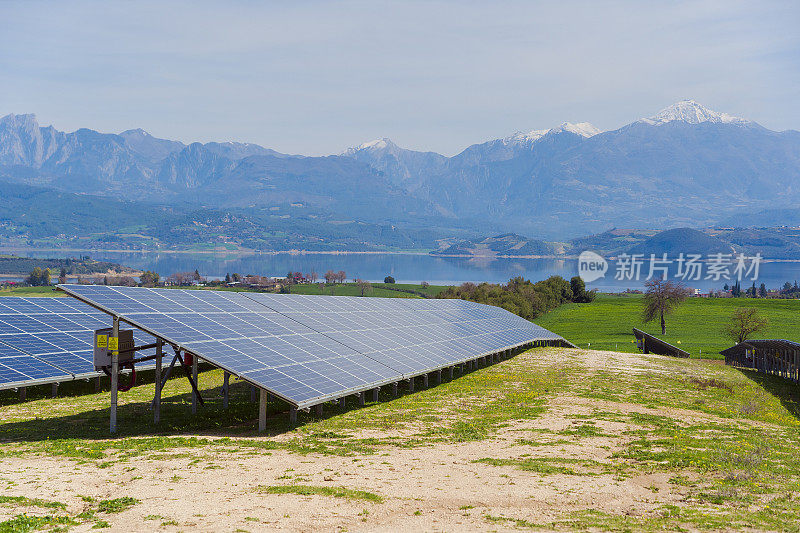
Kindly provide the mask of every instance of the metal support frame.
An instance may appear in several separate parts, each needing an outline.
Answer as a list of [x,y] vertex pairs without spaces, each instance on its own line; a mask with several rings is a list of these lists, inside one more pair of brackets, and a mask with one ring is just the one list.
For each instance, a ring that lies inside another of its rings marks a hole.
[[160,422],[161,409],[162,383],[162,371],[163,349],[163,341],[158,338],[156,345],[156,357],[155,361],[156,365],[155,370],[155,393],[153,405],[154,413],[154,423],[157,424]]
[[449,369],[449,379],[452,380],[454,379],[454,370],[455,366],[450,366]]
[[[117,414],[118,392],[119,357],[118,350],[112,351],[111,364],[111,387],[110,410],[110,432],[113,434],[117,432]],[[119,317],[115,316],[113,320],[112,336],[118,339],[119,337]]]
[[423,379],[423,386],[424,388],[428,388],[429,386],[429,375],[430,374],[426,373],[422,375]]
[[267,393],[265,389],[260,389],[259,408],[259,419],[258,432],[265,432],[266,430],[267,399]]
[[364,406],[365,404],[365,396],[366,396],[364,391],[358,393],[358,401],[360,406]]
[[253,385],[251,385],[250,388],[250,400],[253,404],[254,403],[257,401],[256,398],[256,387]]
[[340,407],[343,408],[347,407],[346,406],[346,397],[342,396],[344,397],[339,398],[338,402]]
[[[192,378],[194,381],[195,385],[198,383],[198,363],[199,359],[196,355],[192,357]],[[197,386],[194,385],[192,395],[192,414],[196,414],[197,410],[197,405],[198,401],[199,393]]]
[[378,402],[379,400],[379,398],[380,388],[375,388],[372,390],[373,396],[372,401],[374,402]]
[[229,387],[230,373],[224,370],[223,387],[223,408],[227,410],[229,403]]
[[21,401],[25,401],[26,399],[26,395],[27,387],[21,387],[18,389],[19,395],[19,400]]
[[415,378],[413,377],[409,379],[408,380],[408,391],[410,392],[414,392],[414,388],[415,382],[414,384]]
[[51,384],[51,394],[52,398],[56,398],[58,395],[58,391],[59,383],[55,382]]
[[398,382],[393,382],[392,385],[392,394],[393,398],[397,398],[399,393],[398,392]]
[[323,404],[317,404],[315,407],[315,412],[316,416],[321,417],[323,416]]
[[297,425],[297,408],[293,406],[291,406],[289,412],[289,422],[290,426],[294,426]]

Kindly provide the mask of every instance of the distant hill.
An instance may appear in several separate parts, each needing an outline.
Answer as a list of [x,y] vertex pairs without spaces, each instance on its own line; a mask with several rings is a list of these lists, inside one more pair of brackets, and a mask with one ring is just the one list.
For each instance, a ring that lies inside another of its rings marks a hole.
[[726,254],[735,253],[735,248],[729,243],[697,230],[689,228],[679,228],[661,232],[639,244],[634,246],[626,251],[630,254],[643,254],[646,258],[653,254],[660,258],[665,252],[671,259],[681,253],[688,254],[699,254],[705,257],[711,254],[721,253]]
[[10,255],[0,255],[0,274],[7,275],[24,275],[29,273],[36,267],[45,268],[57,271],[64,269],[68,275],[115,273],[120,274],[135,274],[136,270],[116,263],[104,261],[95,261],[88,257],[60,259],[33,258]]
[[530,256],[551,255],[556,252],[555,246],[540,240],[530,239],[512,233],[496,236],[462,241],[446,248],[431,253],[435,255],[451,256],[455,255],[462,256],[488,257],[503,256]]
[[658,233],[656,230],[620,229],[618,228],[613,228],[605,232],[598,234],[591,235],[570,240],[567,247],[566,254],[576,256],[585,251],[593,251],[605,256],[612,256],[623,252],[627,252],[632,246],[643,242]]

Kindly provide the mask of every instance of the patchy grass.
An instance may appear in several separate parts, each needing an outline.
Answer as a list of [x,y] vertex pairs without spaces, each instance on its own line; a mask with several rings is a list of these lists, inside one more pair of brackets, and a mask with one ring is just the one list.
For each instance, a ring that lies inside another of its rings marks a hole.
[[254,490],[255,492],[269,494],[293,494],[306,496],[313,495],[340,498],[351,500],[358,500],[369,501],[375,503],[382,503],[385,497],[367,491],[350,489],[345,487],[336,487],[301,485],[277,485],[275,486],[257,486]]
[[17,515],[10,519],[0,522],[0,533],[21,533],[48,528],[52,528],[54,531],[63,526],[77,525],[79,523],[68,516],[38,516],[22,514]]
[[27,507],[53,508],[60,509],[66,508],[66,504],[56,501],[52,501],[35,498],[29,498],[22,496],[16,496],[0,495],[0,505],[26,506]]
[[98,503],[98,511],[108,513],[118,513],[126,510],[139,503],[139,500],[131,497],[122,497],[114,499],[103,500]]
[[[200,381],[209,404],[194,419],[188,410],[189,384],[180,379],[169,383],[160,427],[153,426],[147,406],[153,386],[146,384],[121,395],[120,438],[107,438],[107,392],[37,399],[21,404],[7,398],[0,402],[0,456],[31,457],[50,454],[100,466],[142,458],[190,457],[200,467],[216,464],[222,455],[266,455],[281,449],[292,453],[352,456],[354,460],[371,456],[375,461],[397,449],[487,440],[492,446],[475,458],[475,468],[514,468],[513,479],[532,474],[557,487],[564,476],[591,476],[591,483],[609,484],[642,476],[657,476],[658,484],[649,479],[642,486],[656,510],[640,516],[588,508],[574,509],[572,497],[564,493],[565,510],[558,516],[536,524],[520,513],[488,510],[474,518],[508,527],[565,530],[681,530],[745,529],[797,531],[800,520],[800,410],[797,386],[777,377],[754,374],[708,361],[617,355],[625,358],[624,365],[613,362],[615,354],[593,359],[579,350],[541,348],[427,389],[407,392],[392,401],[390,389],[381,390],[380,401],[361,407],[351,398],[345,408],[326,404],[323,417],[301,412],[299,428],[289,430],[282,404],[271,403],[267,437],[255,436],[257,406],[249,402],[249,388],[238,382],[232,386],[231,409],[224,411],[218,395],[222,372],[203,372]],[[297,494],[382,502],[384,496],[354,489],[306,485],[313,476],[286,472],[289,485],[259,486],[254,490],[268,494]],[[546,429],[536,423],[558,411],[563,424]],[[608,450],[588,458],[574,452],[580,447]],[[37,505],[8,496],[1,504],[19,507]],[[91,510],[108,513],[103,502],[87,501]],[[88,524],[97,520],[89,514],[66,518]],[[148,520],[169,520],[153,514]],[[665,499],[678,492],[679,500]],[[50,529],[59,525],[40,522]]]

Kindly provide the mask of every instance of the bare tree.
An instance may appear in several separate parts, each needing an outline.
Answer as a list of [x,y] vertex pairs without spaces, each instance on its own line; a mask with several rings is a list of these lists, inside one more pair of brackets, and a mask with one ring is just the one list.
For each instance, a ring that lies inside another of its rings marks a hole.
[[331,270],[328,270],[324,275],[325,280],[328,284],[332,283],[336,281],[337,277],[336,273]]
[[347,279],[346,272],[342,270],[341,270],[337,272],[336,276],[337,278],[340,283],[344,283]]
[[372,286],[370,282],[359,278],[355,281],[360,291],[360,295],[363,296],[368,292],[372,292]]
[[745,341],[754,333],[764,330],[768,325],[767,319],[760,316],[757,309],[752,307],[748,308],[737,308],[733,313],[728,324],[723,327],[723,333],[738,344]]
[[307,276],[311,283],[316,283],[316,282],[319,278],[317,272],[313,270],[307,275]]
[[689,293],[686,287],[681,284],[659,278],[655,278],[645,282],[646,291],[644,297],[643,322],[650,322],[660,317],[662,335],[666,334],[665,315],[673,312],[674,308],[686,299]]

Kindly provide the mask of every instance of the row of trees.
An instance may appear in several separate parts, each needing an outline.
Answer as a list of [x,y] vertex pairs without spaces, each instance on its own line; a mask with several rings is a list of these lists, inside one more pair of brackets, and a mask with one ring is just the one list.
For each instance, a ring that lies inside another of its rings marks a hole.
[[763,298],[770,298],[793,299],[800,298],[800,288],[796,280],[793,284],[787,281],[781,288],[774,290],[769,290],[763,282],[757,287],[755,282],[748,288],[743,291],[740,283],[738,280],[732,285],[724,284],[724,292],[730,292],[731,296],[736,297]]
[[457,287],[450,287],[438,294],[436,298],[456,298],[498,306],[529,320],[534,319],[546,312],[556,308],[566,302],[591,302],[595,296],[595,291],[586,291],[584,281],[576,276],[569,282],[559,276],[553,276],[545,280],[534,283],[521,277],[512,278],[506,285],[483,283],[479,284],[465,283]]

